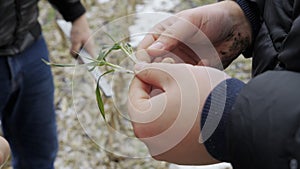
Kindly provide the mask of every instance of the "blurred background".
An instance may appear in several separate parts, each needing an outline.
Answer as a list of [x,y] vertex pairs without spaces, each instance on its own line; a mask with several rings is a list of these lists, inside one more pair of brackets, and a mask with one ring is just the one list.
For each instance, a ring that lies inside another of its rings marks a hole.
[[[113,89],[114,93],[114,97],[104,99],[107,116],[107,123],[104,122],[97,108],[95,98],[95,82],[86,69],[52,67],[56,87],[55,98],[55,104],[56,108],[60,147],[55,165],[57,169],[168,169],[179,169],[180,167],[169,163],[156,161],[149,156],[144,145],[134,139],[130,124],[123,113],[119,113],[125,111],[126,95],[129,81],[131,77],[124,75],[115,75],[107,78]],[[111,44],[112,42],[102,34],[107,31],[111,34],[118,33],[129,37],[127,40],[135,46],[141,38],[131,39],[129,35],[142,31],[147,31],[157,20],[151,19],[144,21],[134,17],[129,17],[109,25],[118,18],[139,12],[158,12],[175,13],[182,10],[215,2],[215,0],[109,0],[84,0],[83,2],[87,10],[87,16],[91,29],[95,32],[94,36],[96,51],[104,44]],[[40,20],[50,53],[50,58],[52,62],[69,64],[77,62],[71,56],[69,52],[70,43],[58,26],[56,21],[62,18],[49,4],[46,0],[39,1],[40,13]],[[225,71],[232,76],[247,82],[251,75],[251,60],[246,60],[241,56]],[[211,166],[202,169],[227,169],[231,168],[229,164]],[[119,64],[125,60],[116,56],[113,61]],[[4,168],[11,169],[9,161]],[[197,167],[189,167],[193,169]]]

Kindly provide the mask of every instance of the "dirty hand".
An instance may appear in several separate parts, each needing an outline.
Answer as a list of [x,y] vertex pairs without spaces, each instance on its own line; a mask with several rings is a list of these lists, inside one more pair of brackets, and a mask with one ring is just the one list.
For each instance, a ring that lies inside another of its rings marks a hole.
[[196,8],[185,10],[175,15],[170,17],[153,27],[138,46],[138,51],[137,55],[140,60],[148,62],[160,62],[169,57],[174,58],[175,62],[182,62],[197,65],[202,65],[218,67],[222,66],[227,67],[251,42],[251,29],[250,24],[238,4],[233,1],[225,1]]
[[0,169],[2,164],[3,165],[7,160],[9,156],[10,152],[9,144],[8,143],[4,138],[0,136]]
[[74,21],[72,22],[71,37],[71,47],[70,52],[74,57],[78,55],[76,54],[80,51],[81,47],[84,47],[91,56],[95,56],[94,47],[94,43],[92,39],[89,39],[91,35],[91,31],[90,29],[85,15],[82,15]]
[[194,66],[187,64],[177,64],[155,63],[148,64],[144,63],[140,63],[135,66],[136,75],[131,84],[128,99],[128,110],[135,134],[140,140],[146,144],[152,157],[156,159],[181,164],[209,164],[217,162],[214,158],[209,155],[203,144],[199,142],[200,132],[200,121],[202,108],[207,97],[214,87],[222,81],[229,77],[223,72],[213,68],[200,66]]

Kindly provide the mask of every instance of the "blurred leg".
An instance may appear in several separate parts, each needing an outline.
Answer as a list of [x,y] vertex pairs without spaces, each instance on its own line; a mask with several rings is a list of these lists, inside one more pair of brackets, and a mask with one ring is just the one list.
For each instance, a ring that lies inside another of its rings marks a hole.
[[[2,120],[2,115],[3,109],[5,106],[8,100],[10,93],[11,89],[10,76],[10,72],[8,64],[7,59],[6,57],[0,57],[0,94],[0,116]],[[1,153],[5,153],[6,152],[3,152],[5,148],[4,146],[6,146],[3,141],[3,138],[0,138],[0,140],[1,146],[0,144]],[[5,162],[3,161],[7,159],[3,156],[4,154],[1,155],[0,159],[1,162]],[[1,169],[1,165],[0,163],[0,167]]]
[[58,148],[55,115],[53,102],[54,98],[54,86],[50,67],[44,64],[41,60],[41,58],[48,60],[48,53],[46,45],[43,38],[41,38],[28,49],[19,55],[9,58],[9,65],[11,69],[12,81],[12,89],[10,97],[3,111],[2,121],[3,123],[4,134],[11,146],[13,157],[13,165],[15,169],[52,169]]

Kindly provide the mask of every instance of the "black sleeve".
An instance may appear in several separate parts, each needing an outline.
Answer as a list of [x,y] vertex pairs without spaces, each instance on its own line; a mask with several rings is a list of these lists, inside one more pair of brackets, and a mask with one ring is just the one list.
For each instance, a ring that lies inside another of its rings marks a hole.
[[230,112],[225,132],[227,159],[232,164],[235,169],[284,169],[298,168],[300,165],[300,106],[299,102],[300,98],[300,73],[285,71],[269,71],[252,79],[240,92]]
[[85,9],[80,0],[47,0],[62,14],[63,18],[67,21],[71,21],[72,22],[85,13]]
[[[241,82],[235,79],[229,79],[217,85],[208,97],[203,108],[201,119],[201,133],[202,139],[207,150],[212,156],[220,161],[230,162],[235,169],[291,169],[297,169],[300,165],[300,92],[299,88],[300,84],[300,73],[285,71],[269,71],[252,79],[249,83],[245,85]],[[206,125],[212,127],[213,131],[209,127],[205,129]]]
[[[280,51],[278,57],[280,61],[284,64],[284,68],[288,69],[289,70],[300,72],[300,46],[299,48],[300,40],[300,1],[297,1],[298,3],[295,2],[295,6],[294,7],[295,11],[294,12],[296,17],[295,17],[287,36],[283,43]],[[297,11],[295,10],[298,9]]]

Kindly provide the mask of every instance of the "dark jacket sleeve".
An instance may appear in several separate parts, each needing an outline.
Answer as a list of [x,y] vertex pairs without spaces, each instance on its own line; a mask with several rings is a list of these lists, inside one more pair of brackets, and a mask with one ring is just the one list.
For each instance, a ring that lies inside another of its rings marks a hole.
[[[270,71],[254,78],[241,89],[232,108],[227,116],[227,121],[223,131],[223,137],[219,137],[214,144],[218,145],[219,143],[223,144],[223,148],[218,149],[225,155],[216,157],[222,161],[226,161],[231,163],[235,169],[251,169],[255,168],[262,169],[297,169],[300,164],[300,106],[299,102],[300,98],[300,73],[285,71]],[[210,151],[208,146],[208,152],[217,152],[215,156],[219,154],[218,150]]]
[[80,0],[47,0],[62,14],[63,18],[67,21],[71,21],[72,22],[85,13],[85,9]]
[[289,32],[285,39],[283,43],[278,57],[279,59],[282,63],[284,68],[288,69],[289,70],[300,72],[300,65],[299,67],[300,61],[300,49],[299,45],[300,41],[300,2],[299,0],[294,2],[294,12],[293,10],[294,19]]

